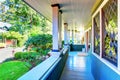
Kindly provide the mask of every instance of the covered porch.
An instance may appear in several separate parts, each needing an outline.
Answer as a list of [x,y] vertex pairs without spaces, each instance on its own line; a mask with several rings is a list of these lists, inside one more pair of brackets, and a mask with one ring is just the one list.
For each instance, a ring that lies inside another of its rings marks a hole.
[[[52,28],[53,44],[52,49],[50,53],[51,57],[46,60],[37,66],[21,77],[17,80],[71,80],[104,80],[120,80],[120,30],[120,0],[24,0],[25,3],[52,22]],[[62,40],[64,40],[64,45],[62,45]]]

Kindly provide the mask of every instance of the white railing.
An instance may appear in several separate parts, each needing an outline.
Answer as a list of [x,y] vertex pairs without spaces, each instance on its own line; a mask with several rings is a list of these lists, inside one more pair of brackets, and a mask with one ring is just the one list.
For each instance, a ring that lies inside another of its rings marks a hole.
[[32,69],[28,72],[19,78],[17,79],[20,80],[43,80],[47,77],[48,77],[50,73],[55,67],[56,65],[57,67],[57,65],[60,61],[61,60],[62,60],[61,54],[63,57],[67,52],[68,50],[68,48],[64,49],[63,49],[59,52],[60,54],[56,55],[58,56],[54,55],[55,53],[50,56],[52,57],[50,57],[41,63],[37,66]]

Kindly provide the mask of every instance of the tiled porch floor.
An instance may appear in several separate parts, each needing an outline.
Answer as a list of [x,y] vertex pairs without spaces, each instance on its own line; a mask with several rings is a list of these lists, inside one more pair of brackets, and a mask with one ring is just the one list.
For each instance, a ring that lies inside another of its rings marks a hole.
[[[80,53],[79,52],[80,56],[79,54],[78,56],[78,52],[71,52],[70,51],[69,56],[67,60],[67,62],[64,69],[62,74],[60,80],[94,80],[94,79],[91,73],[91,63],[90,56],[89,55],[85,55],[85,53]],[[84,54],[82,55],[80,54]]]

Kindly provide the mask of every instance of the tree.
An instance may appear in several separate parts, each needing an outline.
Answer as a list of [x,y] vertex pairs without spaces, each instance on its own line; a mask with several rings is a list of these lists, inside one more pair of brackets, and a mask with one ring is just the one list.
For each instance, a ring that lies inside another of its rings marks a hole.
[[[21,34],[23,35],[21,36],[27,36],[25,35],[29,36],[26,38],[33,36],[35,36],[39,34],[47,34],[51,33],[52,29],[51,31],[52,27],[51,29],[51,23],[44,17],[39,14],[26,4],[21,0],[7,0],[3,3],[2,4],[8,7],[8,10],[4,12],[1,15],[0,13],[0,17],[2,17],[1,21],[9,23],[12,25],[9,30],[11,34],[12,30],[13,32],[17,32]],[[22,37],[21,40],[19,39],[18,42],[21,42],[21,41],[26,39],[23,39],[27,37]],[[15,36],[16,34],[15,33],[14,37],[12,36],[11,36],[13,39]]]
[[41,27],[41,30],[44,31],[45,31],[45,29],[47,25],[47,19],[42,16],[35,11],[26,4],[21,0],[6,0],[3,4],[7,6],[8,7],[10,8],[5,12],[0,15],[2,18],[1,20],[5,22],[7,22],[13,25],[12,26],[10,29],[11,31],[15,31],[21,33],[19,34],[23,34],[25,33],[33,27],[35,26],[36,27]]
[[8,39],[13,39],[17,40],[17,44],[18,46],[22,46],[24,44],[25,40],[25,36],[20,34],[19,32],[11,31],[4,33],[2,35],[3,38]]
[[[52,45],[52,36],[48,34],[40,34],[38,35],[34,35],[36,36],[29,37],[25,44],[27,50],[30,49],[28,50],[33,50],[41,53],[45,54],[51,49]],[[46,53],[44,53],[44,52],[45,52]]]

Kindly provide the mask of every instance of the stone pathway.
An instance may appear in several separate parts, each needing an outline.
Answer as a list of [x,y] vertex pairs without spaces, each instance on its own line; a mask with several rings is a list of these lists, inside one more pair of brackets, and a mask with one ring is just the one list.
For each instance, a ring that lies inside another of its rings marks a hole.
[[4,48],[0,49],[0,63],[7,59],[8,58],[12,58],[14,55],[13,50],[16,52],[22,51],[24,49],[22,48],[15,48],[7,47],[9,48]]

